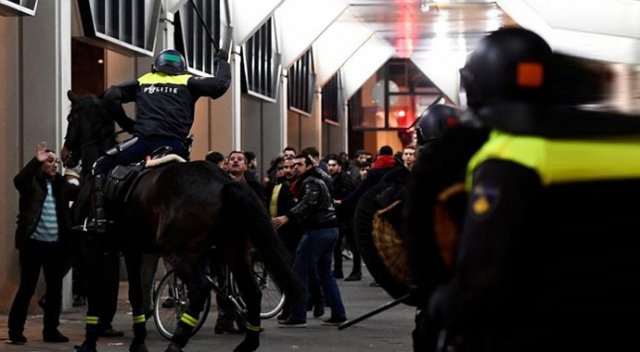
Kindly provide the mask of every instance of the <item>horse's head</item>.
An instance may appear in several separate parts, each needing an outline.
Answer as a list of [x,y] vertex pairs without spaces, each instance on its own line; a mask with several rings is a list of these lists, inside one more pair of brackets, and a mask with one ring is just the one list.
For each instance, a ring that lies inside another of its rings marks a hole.
[[65,167],[76,167],[81,160],[84,165],[92,165],[95,160],[102,154],[102,152],[114,144],[115,128],[113,120],[108,114],[102,99],[94,95],[85,95],[81,96],[68,90],[68,97],[71,102],[71,109],[67,119],[68,123],[65,140],[61,154],[62,161]]

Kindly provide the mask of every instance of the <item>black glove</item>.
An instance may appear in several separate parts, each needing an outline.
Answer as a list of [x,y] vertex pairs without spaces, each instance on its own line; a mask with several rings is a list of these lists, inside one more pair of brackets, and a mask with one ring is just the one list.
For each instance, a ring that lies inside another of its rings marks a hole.
[[214,56],[214,59],[228,61],[228,53],[223,49],[221,49],[217,51]]

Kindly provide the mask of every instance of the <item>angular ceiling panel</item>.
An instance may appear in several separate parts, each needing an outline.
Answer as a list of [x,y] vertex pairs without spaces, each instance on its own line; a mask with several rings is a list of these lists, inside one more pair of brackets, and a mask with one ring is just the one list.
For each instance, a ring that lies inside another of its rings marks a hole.
[[380,39],[373,35],[356,51],[342,67],[342,79],[343,99],[348,100],[366,81],[377,70],[394,54],[394,48],[390,46],[387,42]]
[[435,84],[437,88],[453,102],[457,105],[459,105],[459,99],[460,81],[459,77],[460,59],[459,57],[453,60],[447,60],[447,56],[440,56],[436,52],[432,55],[422,56],[416,56],[411,58],[415,65]]
[[236,45],[241,45],[252,36],[273,13],[276,8],[282,4],[285,0],[230,0],[232,11],[233,40]]
[[332,23],[313,44],[314,53],[317,77],[317,85],[321,86],[325,84],[363,43],[373,35],[373,31],[366,27],[347,10],[341,15],[339,19]]
[[287,39],[282,41],[282,64],[284,68],[288,68],[302,55],[330,24],[338,18],[342,12],[346,10],[347,4],[342,0],[325,0],[321,1],[313,0],[286,0],[275,12],[276,23],[279,27],[280,36]]
[[547,0],[526,0],[525,2],[534,12],[545,20],[552,28],[599,34],[633,38],[640,39],[640,1],[570,0],[555,0],[551,2]]
[[522,26],[537,33],[547,40],[554,50],[577,56],[599,60],[631,64],[640,64],[640,1],[634,0],[556,0],[552,1],[532,0],[497,0],[498,5]]

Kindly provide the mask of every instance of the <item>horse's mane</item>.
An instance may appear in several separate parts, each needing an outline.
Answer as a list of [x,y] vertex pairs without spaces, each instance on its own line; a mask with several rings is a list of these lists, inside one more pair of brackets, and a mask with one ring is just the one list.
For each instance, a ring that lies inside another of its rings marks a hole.
[[94,161],[108,149],[115,144],[115,126],[113,118],[109,114],[101,97],[91,94],[80,96],[71,106],[70,117],[74,118],[77,125],[76,139],[82,154],[81,157],[83,165],[92,165]]
[[93,138],[100,140],[110,140],[112,143],[115,131],[114,121],[105,108],[104,104],[102,99],[95,95],[91,94],[82,97],[77,103],[72,106],[72,112],[89,124],[86,126],[89,128],[90,134]]

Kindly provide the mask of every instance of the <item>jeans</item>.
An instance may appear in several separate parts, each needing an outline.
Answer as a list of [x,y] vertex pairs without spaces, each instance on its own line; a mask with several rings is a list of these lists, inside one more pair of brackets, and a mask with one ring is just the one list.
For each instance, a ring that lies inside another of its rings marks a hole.
[[294,320],[306,321],[306,304],[309,298],[309,281],[310,277],[316,270],[322,288],[331,308],[331,317],[336,318],[342,318],[346,317],[345,309],[341,297],[338,286],[332,272],[331,265],[333,255],[333,251],[338,239],[338,227],[310,230],[304,233],[295,254],[294,265],[294,270],[298,276],[302,287],[304,298],[304,304],[294,305],[291,312],[291,318]]

